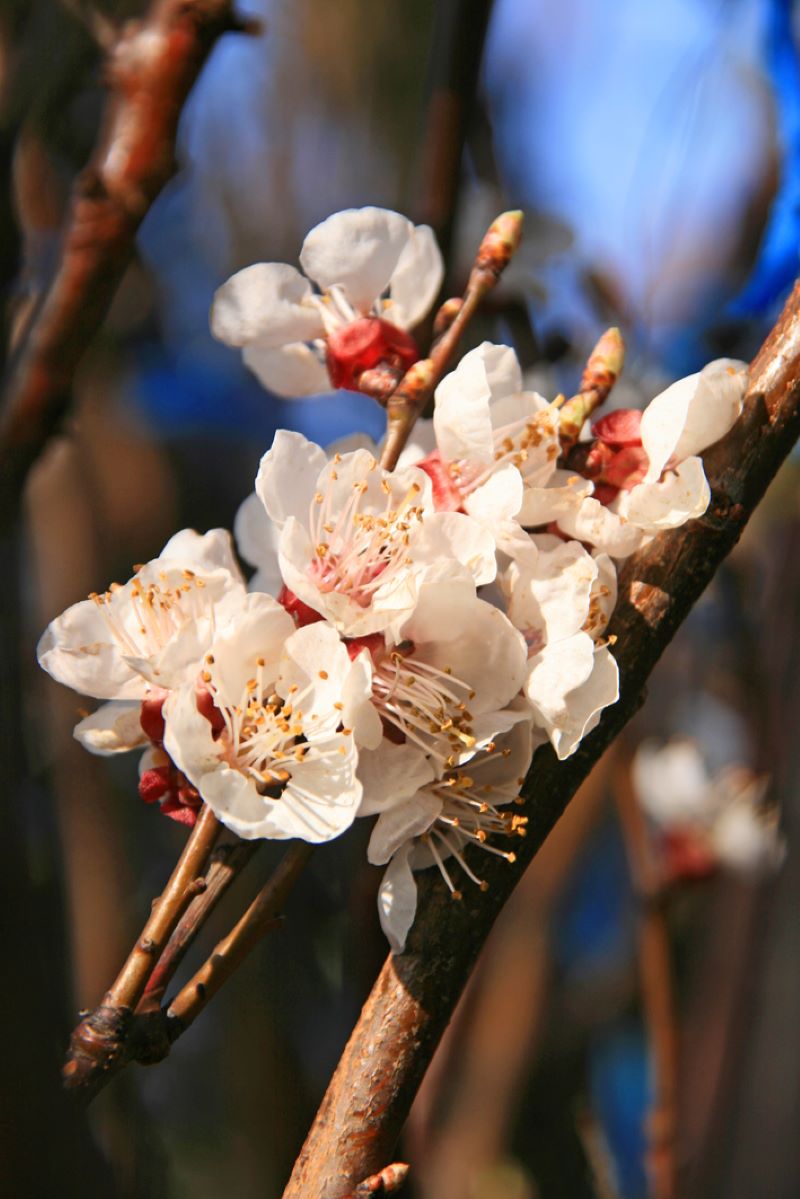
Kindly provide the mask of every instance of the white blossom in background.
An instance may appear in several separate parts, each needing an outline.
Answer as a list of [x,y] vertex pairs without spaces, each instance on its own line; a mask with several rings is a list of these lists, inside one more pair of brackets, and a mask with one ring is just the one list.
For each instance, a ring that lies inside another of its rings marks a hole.
[[516,556],[500,577],[510,620],[524,635],[528,653],[528,666],[523,691],[529,701],[536,726],[545,731],[560,760],[572,755],[583,737],[598,724],[602,711],[619,698],[619,676],[616,661],[606,646],[598,643],[616,602],[616,570],[609,556],[599,552],[591,554],[576,541],[565,542],[554,536],[542,534],[532,536],[523,552]]
[[[723,358],[709,364],[701,371],[678,381],[654,398],[641,415],[623,411],[612,412],[594,426],[601,447],[607,451],[600,465],[599,480],[609,486],[613,497],[587,493],[582,482],[574,484],[572,493],[564,490],[569,481],[562,476],[549,482],[558,492],[548,507],[547,488],[536,497],[536,518],[550,517],[566,535],[599,547],[614,557],[626,557],[661,530],[674,528],[705,513],[711,496],[699,453],[725,436],[740,414],[747,383],[746,364]],[[525,523],[529,523],[533,512],[526,512]]]
[[371,672],[365,655],[353,662],[335,630],[322,621],[298,630],[284,608],[268,595],[250,594],[238,619],[215,641],[204,658],[201,680],[210,700],[201,710],[195,685],[188,685],[170,694],[164,705],[166,751],[223,823],[242,838],[298,838],[317,843],[336,837],[352,823],[362,799],[362,786],[356,775],[360,737],[374,745],[381,732],[369,703]]
[[467,860],[464,852],[470,845],[513,862],[517,855],[507,847],[508,838],[525,835],[527,819],[507,807],[516,803],[533,751],[532,723],[528,712],[508,710],[498,715],[495,733],[488,734],[438,779],[431,762],[409,745],[384,744],[376,751],[362,753],[359,769],[365,791],[360,815],[379,813],[369,844],[368,859],[375,864],[389,863],[380,888],[378,903],[380,922],[394,952],[402,952],[416,912],[417,890],[413,872],[433,865],[437,866],[454,898],[461,898],[456,871],[485,891],[486,885]]
[[401,214],[369,206],[336,213],[308,232],[299,256],[304,274],[288,264],[258,263],[236,273],[216,291],[211,314],[211,333],[225,344],[242,348],[244,361],[266,387],[282,395],[306,396],[340,387],[358,389],[359,375],[384,363],[403,372],[420,357],[409,330],[425,317],[437,296],[443,276],[443,263],[433,232],[428,226],[416,226]]
[[463,357],[457,368],[445,377],[436,389],[433,422],[419,422],[400,463],[415,463],[431,477],[436,510],[464,511],[493,532],[498,548],[509,550],[520,541],[527,491],[544,487],[554,471],[560,451],[558,411],[535,392],[523,392],[521,371],[513,349],[486,342]]
[[[496,572],[494,540],[484,528],[463,513],[433,511],[429,477],[414,467],[387,473],[364,448],[328,459],[324,451],[299,434],[278,431],[271,449],[262,459],[255,490],[279,532],[278,555],[280,573],[286,587],[305,604],[333,624],[343,636],[356,637],[397,627],[414,608],[419,587],[427,570],[447,563],[468,568],[476,586],[493,580]],[[264,568],[265,554],[258,563]],[[258,555],[250,546],[250,557]]]
[[661,835],[667,866],[676,876],[706,874],[718,866],[743,873],[755,874],[777,869],[786,853],[779,831],[776,811],[763,804],[770,779],[740,767],[729,767],[711,776],[697,743],[687,740],[676,740],[661,746],[647,740],[637,750],[633,763],[633,781],[641,805]]

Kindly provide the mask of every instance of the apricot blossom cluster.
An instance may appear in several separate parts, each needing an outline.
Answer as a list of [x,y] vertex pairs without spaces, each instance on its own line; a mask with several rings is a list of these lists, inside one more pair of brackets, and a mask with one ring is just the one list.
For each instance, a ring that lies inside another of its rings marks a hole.
[[[535,749],[549,740],[559,758],[570,756],[618,695],[618,671],[604,633],[616,599],[615,561],[660,531],[703,513],[710,497],[698,452],[724,434],[739,414],[746,378],[739,364],[721,361],[658,395],[643,415],[616,412],[598,422],[585,441],[563,440],[561,407],[524,388],[518,361],[510,348],[484,342],[437,386],[433,422],[420,422],[395,471],[387,472],[366,439],[326,451],[297,433],[280,431],[261,461],[253,491],[240,508],[235,527],[239,553],[256,570],[247,588],[226,531],[180,532],[126,584],[76,604],[50,625],[39,644],[39,662],[57,680],[106,703],[76,727],[76,736],[94,753],[144,748],[139,791],[168,815],[191,824],[203,802],[239,837],[326,841],[344,832],[357,817],[375,817],[369,859],[387,867],[379,898],[380,920],[394,949],[403,948],[416,908],[415,870],[435,864],[457,898],[462,879],[483,887],[476,848],[514,860],[513,838],[526,834],[518,797]],[[400,333],[429,307],[442,273],[433,237],[396,214],[370,209],[333,216],[309,235],[300,261],[321,292],[290,267],[249,267],[220,289],[212,317],[216,334],[246,349],[248,360],[273,387],[301,367],[314,389],[342,381],[355,386],[365,371],[398,369],[418,355]],[[366,358],[362,336],[375,341]]]

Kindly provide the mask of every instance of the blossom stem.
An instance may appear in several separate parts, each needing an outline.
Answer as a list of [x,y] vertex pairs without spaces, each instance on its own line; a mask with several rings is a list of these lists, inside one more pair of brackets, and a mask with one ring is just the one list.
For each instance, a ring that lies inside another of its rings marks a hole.
[[[430,356],[412,365],[386,403],[388,423],[386,441],[381,460],[383,469],[393,470],[418,417],[451,363],[463,333],[481,301],[495,285],[519,245],[523,219],[521,211],[502,213],[489,228],[479,248],[461,304],[432,347]],[[456,309],[451,300],[442,307],[449,308],[448,316]]]
[[109,1070],[120,1053],[135,1009],[153,969],[183,913],[204,884],[201,877],[219,831],[219,824],[211,808],[204,805],[163,893],[155,903],[149,919],[118,976],[99,1007],[85,1017],[73,1032],[63,1074],[65,1086],[70,1089],[93,1089],[99,1076]]
[[314,846],[304,841],[297,841],[290,845],[277,868],[229,934],[219,942],[208,959],[170,1004],[167,1010],[167,1025],[169,1040],[173,1040],[190,1026],[211,999],[261,939],[276,923],[287,898],[312,855]]
[[205,876],[203,889],[194,897],[175,928],[157,964],[150,975],[136,1010],[139,1015],[159,1009],[168,985],[198,933],[229,887],[242,872],[259,847],[260,842],[237,840],[227,842],[217,847]]
[[621,754],[614,771],[614,794],[632,877],[639,899],[638,926],[639,967],[643,1006],[653,1074],[651,1107],[648,1117],[648,1165],[651,1199],[674,1199],[677,1193],[676,1154],[678,1076],[678,1039],[670,949],[665,907],[666,892],[654,856],[645,817],[633,788],[629,760]]

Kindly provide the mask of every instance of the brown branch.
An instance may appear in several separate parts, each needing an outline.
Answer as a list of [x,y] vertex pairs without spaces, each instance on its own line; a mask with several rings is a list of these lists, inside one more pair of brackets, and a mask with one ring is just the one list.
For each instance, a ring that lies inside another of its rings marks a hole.
[[654,858],[647,823],[632,784],[629,759],[623,757],[615,764],[614,793],[631,873],[639,904],[638,919],[638,953],[643,1005],[653,1079],[652,1098],[648,1119],[648,1171],[652,1199],[676,1199],[677,1172],[676,1151],[678,1076],[678,1039],[670,948],[666,915],[666,896],[658,866]]
[[205,876],[203,889],[191,902],[173,932],[145,987],[142,997],[136,1009],[137,1016],[159,1010],[167,987],[201,928],[234,880],[239,876],[260,845],[258,841],[237,840],[217,846]]
[[730,434],[704,457],[713,497],[705,517],[662,535],[626,562],[620,573],[619,601],[611,625],[621,677],[621,697],[570,759],[559,763],[549,746],[538,751],[522,792],[528,801],[529,837],[517,845],[518,866],[510,868],[498,859],[486,864],[489,892],[465,891],[462,902],[454,905],[435,871],[420,874],[418,915],[405,952],[386,961],[342,1057],[285,1192],[285,1199],[313,1195],[319,1199],[339,1199],[390,1157],[417,1088],[495,918],[520,876],[593,764],[641,704],[648,675],[675,632],[731,548],[800,432],[800,286],[796,286],[778,323],[754,361],[745,412]]
[[217,992],[266,933],[276,924],[286,900],[312,855],[314,846],[302,840],[290,844],[278,866],[233,929],[216,947],[205,963],[169,1005],[166,1014],[168,1035],[171,1042],[187,1029]]
[[111,93],[94,157],[76,181],[60,264],[51,286],[6,381],[0,425],[0,504],[6,520],[12,519],[27,472],[65,414],[76,367],[104,318],[133,253],[136,232],[151,205],[176,168],[174,153],[177,124],[185,100],[216,40],[227,31],[254,32],[255,26],[236,17],[232,0],[155,0],[146,19],[128,24],[115,42],[107,63]]
[[99,1007],[85,1017],[73,1032],[63,1074],[65,1086],[91,1097],[103,1083],[103,1076],[115,1071],[119,1062],[127,1054],[124,1045],[137,1006],[151,972],[180,918],[194,897],[205,884],[201,877],[219,831],[219,824],[211,808],[204,805],[164,891],[154,905],[149,919],[117,978]]

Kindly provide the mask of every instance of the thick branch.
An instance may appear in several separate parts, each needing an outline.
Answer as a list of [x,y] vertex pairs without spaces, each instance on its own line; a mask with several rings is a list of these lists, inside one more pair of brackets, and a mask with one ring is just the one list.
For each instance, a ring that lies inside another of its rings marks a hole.
[[538,751],[522,792],[528,801],[529,836],[517,845],[518,865],[511,868],[500,860],[487,863],[488,893],[465,890],[463,902],[454,904],[439,877],[430,871],[420,876],[418,916],[405,952],[386,961],[341,1059],[283,1198],[315,1195],[322,1199],[339,1199],[391,1157],[412,1100],[490,928],[522,872],[601,753],[640,706],[648,676],[677,629],[731,548],[800,432],[800,289],[797,285],[776,327],[753,363],[745,413],[729,435],[704,458],[713,496],[705,517],[662,535],[625,563],[620,575],[619,599],[610,631],[618,637],[615,647],[621,678],[621,697],[571,759],[559,763],[549,746]]
[[102,322],[133,253],[135,235],[144,216],[175,169],[174,151],[178,120],[186,98],[216,40],[226,31],[253,29],[235,17],[232,0],[155,0],[145,21],[127,24],[109,56],[108,74],[111,93],[99,141],[91,161],[77,179],[60,263],[54,280],[6,382],[4,405],[0,421],[0,496],[6,519],[12,517],[27,471],[64,416],[76,367]]

